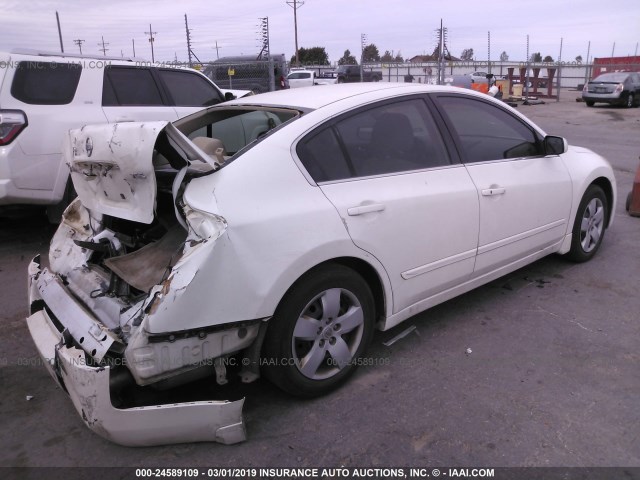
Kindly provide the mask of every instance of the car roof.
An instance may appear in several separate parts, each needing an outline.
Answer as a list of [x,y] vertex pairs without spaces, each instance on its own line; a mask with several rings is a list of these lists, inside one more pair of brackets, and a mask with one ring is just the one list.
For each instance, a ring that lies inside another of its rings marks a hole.
[[[310,110],[314,110],[345,99],[374,92],[385,92],[392,95],[398,94],[423,93],[442,91],[454,91],[459,93],[460,89],[454,87],[384,82],[377,82],[373,83],[365,82],[363,83],[353,83],[317,86],[282,90],[246,97],[229,102],[225,102],[224,106],[239,105],[270,106],[287,106]],[[309,88],[313,89],[313,95],[309,94]],[[467,93],[476,93],[470,90],[466,90]]]
[[43,61],[58,61],[62,63],[64,61],[81,59],[94,60],[98,60],[106,62],[121,64],[129,64],[133,62],[143,62],[151,67],[151,63],[144,58],[132,57],[98,56],[100,55],[67,53],[48,51],[43,51],[31,49],[23,49],[13,49],[8,52],[2,52],[14,57],[38,57]]

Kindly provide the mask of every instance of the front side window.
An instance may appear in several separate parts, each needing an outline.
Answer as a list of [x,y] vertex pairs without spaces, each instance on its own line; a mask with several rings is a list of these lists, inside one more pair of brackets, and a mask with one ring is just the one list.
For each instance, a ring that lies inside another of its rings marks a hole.
[[469,97],[444,95],[437,97],[437,101],[455,132],[463,160],[467,163],[543,155],[542,145],[534,131],[503,109],[484,101]]
[[104,77],[103,106],[160,106],[164,105],[159,89],[153,77],[151,70],[146,68],[124,67],[113,66],[105,69]]
[[450,164],[448,155],[437,127],[424,101],[420,98],[412,99],[385,103],[374,107],[369,107],[354,114],[349,114],[338,120],[329,127],[324,127],[320,133],[311,134],[299,144],[297,152],[303,164],[316,182],[399,173],[443,166]]
[[11,88],[11,93],[14,98],[27,104],[40,105],[61,105],[68,104],[73,100],[81,76],[82,68],[79,64],[35,61],[23,61],[18,63]]
[[186,71],[160,69],[159,73],[169,92],[176,106],[210,106],[222,102],[223,99],[219,91],[208,81],[197,74]]

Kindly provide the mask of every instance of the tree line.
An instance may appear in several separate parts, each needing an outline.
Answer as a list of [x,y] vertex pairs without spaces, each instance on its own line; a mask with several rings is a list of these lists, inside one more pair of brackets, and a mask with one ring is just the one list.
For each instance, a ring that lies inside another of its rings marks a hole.
[[[378,47],[374,44],[368,44],[362,51],[361,59],[362,63],[378,63],[382,62],[397,63],[404,63],[405,61],[400,51],[396,53],[392,51],[386,50],[381,56]],[[298,51],[299,61],[301,65],[330,65],[329,58],[324,46],[307,48],[301,47]],[[359,65],[358,59],[347,48],[341,58],[337,60],[338,65]],[[550,55],[542,56],[540,52],[536,52],[530,55],[529,61],[533,63],[543,63],[553,62],[554,60]],[[474,52],[473,48],[463,49],[459,60],[466,61],[474,61]],[[509,60],[509,56],[505,50],[500,55],[500,61],[504,62]],[[293,55],[290,61],[291,65],[295,65],[296,61],[295,55]],[[578,55],[575,59],[578,63],[582,62],[582,56]],[[432,56],[437,56],[437,47],[436,47]]]

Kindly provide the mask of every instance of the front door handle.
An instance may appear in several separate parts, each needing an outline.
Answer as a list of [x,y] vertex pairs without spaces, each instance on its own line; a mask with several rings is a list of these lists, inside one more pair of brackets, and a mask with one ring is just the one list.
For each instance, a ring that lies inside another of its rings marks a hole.
[[488,196],[501,195],[505,193],[506,189],[503,187],[492,187],[494,188],[484,189],[481,192],[483,196]]
[[348,208],[347,211],[349,216],[355,216],[364,214],[369,213],[383,211],[385,210],[385,205],[381,204],[368,204],[370,205],[365,205],[354,207]]

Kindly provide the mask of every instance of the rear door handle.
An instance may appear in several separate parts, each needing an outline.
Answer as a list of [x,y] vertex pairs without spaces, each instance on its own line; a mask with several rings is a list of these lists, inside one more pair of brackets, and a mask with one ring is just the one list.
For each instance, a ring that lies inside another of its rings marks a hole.
[[502,187],[493,187],[495,188],[483,189],[482,192],[481,192],[483,196],[488,196],[501,195],[505,193],[506,189]]
[[368,204],[370,205],[365,205],[354,207],[348,208],[347,211],[349,216],[355,216],[375,212],[384,211],[386,207],[382,204]]

